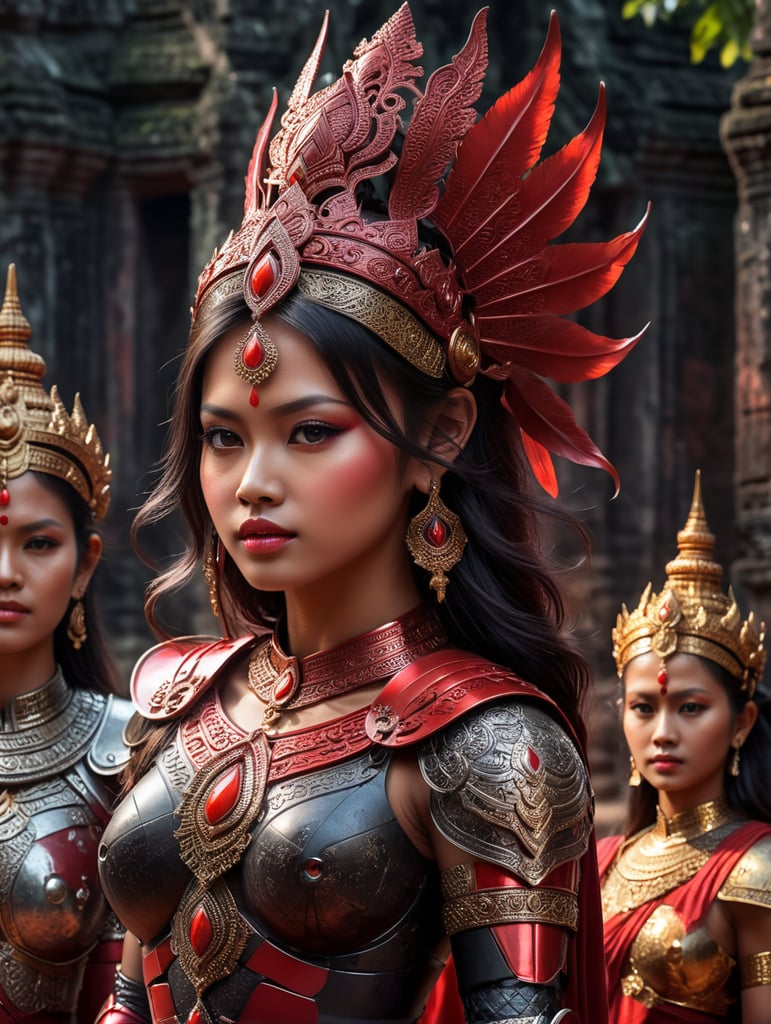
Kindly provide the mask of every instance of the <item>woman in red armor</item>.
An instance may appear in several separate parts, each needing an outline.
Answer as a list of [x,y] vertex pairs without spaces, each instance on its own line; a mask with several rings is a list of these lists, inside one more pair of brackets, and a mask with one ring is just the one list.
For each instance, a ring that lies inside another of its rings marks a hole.
[[[599,338],[561,315],[606,293],[636,249],[640,228],[603,245],[548,246],[580,211],[596,172],[604,114],[603,97],[586,131],[553,157],[538,163],[557,91],[560,42],[555,18],[536,68],[480,121],[474,112],[486,66],[485,12],[479,12],[463,49],[420,90],[419,46],[406,4],[368,41],[360,43],[338,82],[313,93],[326,26],[271,140],[276,101],[259,133],[248,175],[244,222],[201,274],[162,479],[137,521],[142,527],[181,507],[194,539],[187,555],[151,587],[147,612],[157,627],[156,601],[188,579],[201,560],[224,637],[169,639],[140,660],[131,685],[144,725],[131,775],[133,784],[103,840],[102,881],[130,934],[122,969],[149,998],[144,1019],[115,996],[103,1021],[208,1022],[414,1024],[452,949],[467,1022],[602,1024],[605,1014],[596,869],[581,709],[588,685],[587,668],[564,631],[562,601],[538,539],[547,504],[532,492],[526,457],[547,491],[557,492],[549,450],[613,470],[540,375],[566,381],[602,375],[636,340]],[[410,95],[416,100],[408,129],[400,119]]]
[[714,538],[707,527],[698,475],[689,517],[678,537],[679,554],[666,566],[666,586],[656,595],[649,584],[633,612],[623,609],[614,632],[614,655],[624,684],[623,725],[631,753],[630,821],[625,835],[600,841],[600,858],[611,1021],[626,1024],[662,1024],[740,1021],[744,1024],[766,1024],[771,1018],[771,802],[768,770],[771,729],[769,706],[757,689],[766,659],[762,626],[742,617],[732,591],[722,592],[721,567],[713,560]]
[[45,362],[27,346],[32,331],[18,301],[15,267],[10,265],[0,319],[0,717],[0,1020],[6,1024],[89,1024],[111,988],[124,934],[99,889],[97,847],[118,789],[116,776],[129,757],[121,735],[131,712],[130,701],[113,696],[115,675],[100,634],[89,585],[100,558],[103,543],[93,527],[108,508],[110,471],[95,430],[87,423],[78,397],[69,416],[54,387],[49,395],[41,385]]

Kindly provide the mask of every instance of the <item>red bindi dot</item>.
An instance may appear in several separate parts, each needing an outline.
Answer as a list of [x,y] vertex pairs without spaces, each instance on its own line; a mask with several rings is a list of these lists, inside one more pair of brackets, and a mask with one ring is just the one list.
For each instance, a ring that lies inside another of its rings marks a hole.
[[662,696],[667,693],[668,674],[666,666],[662,665],[657,675],[657,682],[660,687]]
[[1,515],[0,516],[0,525],[4,526],[8,525],[9,520],[7,515],[3,514]]

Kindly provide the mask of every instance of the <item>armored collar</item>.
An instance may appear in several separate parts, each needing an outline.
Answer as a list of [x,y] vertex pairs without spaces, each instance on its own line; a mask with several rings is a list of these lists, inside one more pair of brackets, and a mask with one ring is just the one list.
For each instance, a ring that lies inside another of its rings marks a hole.
[[657,820],[653,826],[624,843],[606,877],[602,892],[603,914],[605,921],[618,913],[624,913],[651,900],[659,898],[688,881],[708,860],[722,840],[746,820],[727,801],[718,798],[667,819],[657,808]]
[[12,786],[51,776],[73,765],[85,755],[99,724],[105,703],[105,697],[89,691],[70,689],[59,667],[53,677],[39,689],[12,698],[0,713],[0,785]]
[[248,679],[250,688],[267,705],[262,726],[267,727],[276,722],[284,710],[307,707],[392,676],[420,657],[447,644],[447,635],[434,612],[421,605],[404,616],[335,647],[300,660],[284,654],[277,634],[257,647],[250,658]]

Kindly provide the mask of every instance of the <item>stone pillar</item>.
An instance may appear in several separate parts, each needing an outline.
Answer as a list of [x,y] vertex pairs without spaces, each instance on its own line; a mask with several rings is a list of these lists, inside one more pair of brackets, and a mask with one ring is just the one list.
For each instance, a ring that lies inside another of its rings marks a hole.
[[745,601],[767,623],[771,623],[771,329],[771,142],[771,0],[757,0],[756,25],[750,41],[755,57],[747,73],[734,87],[731,108],[721,121],[721,139],[737,179],[738,209],[735,227],[736,311],[735,401],[736,405],[735,451],[735,486],[738,556],[731,570],[736,587],[744,593]]

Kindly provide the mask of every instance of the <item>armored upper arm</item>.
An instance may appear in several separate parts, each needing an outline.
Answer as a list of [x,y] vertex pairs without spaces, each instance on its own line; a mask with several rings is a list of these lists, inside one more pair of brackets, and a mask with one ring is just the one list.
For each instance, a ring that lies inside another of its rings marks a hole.
[[758,841],[745,853],[734,867],[718,893],[719,899],[731,902],[745,903],[771,909],[771,890],[768,885],[771,874],[771,836],[765,836]]
[[530,885],[537,885],[560,864],[580,858],[586,851],[592,824],[592,797],[585,765],[566,731],[540,707],[515,697],[477,707],[422,744],[419,750],[419,767],[431,791],[430,808],[436,828],[450,841],[473,856],[502,866]]

